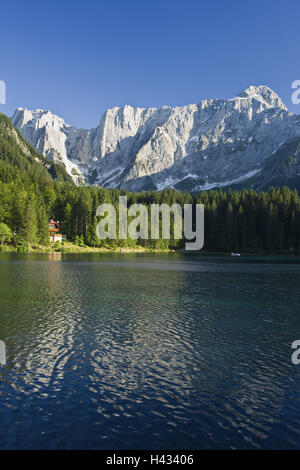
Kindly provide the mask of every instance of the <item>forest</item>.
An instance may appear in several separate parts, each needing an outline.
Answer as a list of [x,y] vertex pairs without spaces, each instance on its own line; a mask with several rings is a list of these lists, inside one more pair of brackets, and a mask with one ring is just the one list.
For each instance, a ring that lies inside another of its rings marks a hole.
[[[14,244],[21,247],[28,245],[48,245],[48,219],[53,218],[59,221],[62,233],[66,235],[66,239],[79,245],[113,248],[119,246],[132,247],[140,245],[150,249],[183,249],[185,240],[174,240],[171,227],[171,239],[147,240],[118,240],[100,240],[96,234],[96,227],[99,220],[96,215],[97,206],[104,203],[111,203],[118,209],[119,195],[126,195],[128,199],[128,206],[135,203],[141,203],[148,206],[155,203],[177,204],[204,204],[205,212],[205,235],[204,250],[215,252],[225,252],[229,251],[278,253],[287,252],[300,252],[300,198],[298,192],[285,187],[276,189],[272,188],[267,192],[256,192],[252,190],[236,191],[229,191],[212,190],[194,195],[169,189],[159,192],[128,193],[124,191],[84,186],[78,187],[68,182],[55,182],[51,180],[41,188],[37,183],[26,186],[14,178],[9,181],[0,181],[0,242]],[[9,228],[4,230],[4,225]]]
[[300,198],[298,192],[287,187],[271,188],[265,192],[256,192],[251,189],[238,191],[229,189],[225,190],[212,190],[195,194],[168,189],[159,192],[151,191],[136,193],[93,186],[76,186],[61,166],[43,157],[26,142],[12,125],[6,116],[0,114],[0,247],[4,244],[13,246],[20,250],[25,250],[27,246],[49,246],[48,219],[52,218],[59,222],[62,232],[69,241],[81,246],[102,247],[108,248],[141,246],[151,249],[184,249],[185,240],[176,240],[171,236],[170,240],[133,239],[100,240],[96,234],[96,227],[99,220],[96,215],[97,206],[104,203],[112,203],[118,210],[119,196],[126,195],[128,199],[128,206],[135,203],[152,204],[192,204],[204,204],[205,212],[205,233],[204,250],[211,252],[227,252],[236,251],[253,253],[257,252],[278,253],[300,253]]

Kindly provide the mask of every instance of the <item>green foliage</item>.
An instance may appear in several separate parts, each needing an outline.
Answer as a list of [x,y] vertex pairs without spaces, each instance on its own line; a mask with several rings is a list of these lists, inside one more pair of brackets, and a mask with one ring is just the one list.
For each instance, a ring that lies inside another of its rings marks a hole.
[[13,235],[11,230],[5,223],[1,222],[0,225],[0,242],[1,244],[5,243],[9,243],[11,240]]
[[240,192],[230,190],[226,193],[219,191],[212,191],[200,194],[196,197],[198,203],[205,203],[205,249],[219,251],[269,252],[278,253],[285,251],[300,252],[300,199],[296,190],[291,190],[286,187],[276,189],[272,188],[267,192],[256,192],[252,190],[244,190]]

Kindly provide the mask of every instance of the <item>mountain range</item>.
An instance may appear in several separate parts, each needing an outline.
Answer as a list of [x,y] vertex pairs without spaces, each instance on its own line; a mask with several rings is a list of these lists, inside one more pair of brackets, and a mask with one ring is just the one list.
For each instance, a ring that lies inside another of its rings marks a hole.
[[13,124],[36,150],[50,160],[63,165],[76,184],[89,184],[134,191],[173,188],[192,192],[221,187],[252,187],[257,190],[267,188],[272,185],[287,185],[300,188],[300,116],[291,113],[276,93],[266,86],[251,86],[244,91],[229,100],[213,99],[203,100],[199,103],[181,107],[135,108],[127,105],[121,108],[115,107],[106,111],[100,121],[99,126],[93,129],[79,129],[66,123],[61,117],[41,109],[31,110],[18,107],[11,119]]

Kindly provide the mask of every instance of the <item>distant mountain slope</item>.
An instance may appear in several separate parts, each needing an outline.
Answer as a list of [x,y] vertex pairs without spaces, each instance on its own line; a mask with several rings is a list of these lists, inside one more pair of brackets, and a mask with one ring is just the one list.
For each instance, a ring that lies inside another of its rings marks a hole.
[[19,131],[15,129],[8,117],[0,113],[0,181],[4,182],[8,180],[19,178],[26,181],[30,184],[37,182],[41,185],[51,180],[69,181],[72,182],[72,178],[68,175],[63,166],[52,161],[39,154],[22,136]]
[[[97,128],[89,130],[77,129],[65,123],[63,119],[47,111],[18,108],[12,118],[12,122],[32,145],[49,158],[62,163],[75,182],[81,182],[83,177],[87,183],[101,185],[108,188],[119,188],[134,191],[145,189],[160,190],[166,188],[174,188],[193,192],[218,187],[225,187],[231,185],[248,185],[253,178],[268,177],[267,171],[262,173],[264,161],[275,156],[278,149],[285,144],[300,136],[300,116],[289,113],[286,107],[276,93],[266,86],[251,86],[237,96],[227,100],[212,99],[204,100],[197,104],[174,108],[166,106],[159,109],[133,108],[129,106],[109,109],[104,114]],[[289,176],[277,175],[288,180]]]
[[252,177],[247,180],[244,185],[233,185],[240,189],[243,187],[252,188],[256,190],[266,190],[273,186],[275,187],[287,185],[292,189],[297,188],[300,192],[300,138],[296,138],[281,145],[277,151],[263,162],[259,171]]

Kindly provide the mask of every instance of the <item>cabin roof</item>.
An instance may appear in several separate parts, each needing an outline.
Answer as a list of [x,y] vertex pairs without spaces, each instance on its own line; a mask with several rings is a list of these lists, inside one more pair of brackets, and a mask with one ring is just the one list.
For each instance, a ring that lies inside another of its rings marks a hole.
[[[53,219],[49,219],[48,224],[50,232],[51,231],[59,231],[60,227],[58,223],[59,222],[54,221]],[[56,227],[57,228],[49,227],[52,226]]]

